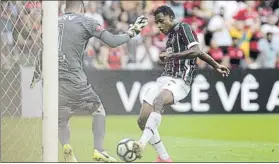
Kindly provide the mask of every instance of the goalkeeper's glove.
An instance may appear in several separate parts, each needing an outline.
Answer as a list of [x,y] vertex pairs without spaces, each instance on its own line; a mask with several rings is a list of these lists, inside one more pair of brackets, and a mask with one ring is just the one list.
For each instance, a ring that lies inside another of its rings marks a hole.
[[135,23],[130,25],[128,29],[127,33],[130,37],[134,37],[139,34],[144,27],[148,24],[148,19],[144,16],[142,15],[136,19]]

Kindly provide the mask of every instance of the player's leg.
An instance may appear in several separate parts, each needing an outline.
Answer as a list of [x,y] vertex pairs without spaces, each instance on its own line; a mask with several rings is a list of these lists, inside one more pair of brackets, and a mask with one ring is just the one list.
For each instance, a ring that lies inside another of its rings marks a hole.
[[100,100],[95,102],[93,102],[93,107],[92,105],[91,110],[93,117],[92,126],[92,130],[94,138],[94,148],[92,158],[97,161],[110,162],[116,162],[117,160],[106,152],[104,149],[103,145],[104,145],[105,132],[106,128],[106,123],[105,119],[106,115],[105,110]]
[[70,134],[69,117],[71,109],[69,107],[65,106],[59,106],[59,116],[58,123],[59,129],[58,127],[59,131],[58,132],[59,140],[62,146],[64,146],[66,144],[70,144]]
[[[153,103],[155,99],[159,94],[162,87],[167,83],[170,78],[168,77],[159,77],[156,81],[156,86],[155,86],[148,91],[144,96],[143,104],[142,105],[140,115],[138,119],[138,124],[141,130],[144,131],[147,120],[151,112],[152,114],[153,110]],[[153,147],[156,151],[159,157],[160,158],[166,160],[170,159],[170,158],[163,143],[160,138],[160,137],[159,133],[157,129],[158,128],[154,129],[154,134],[151,138],[149,142]]]
[[164,86],[160,91],[159,95],[154,99],[153,104],[154,111],[150,113],[150,115],[146,123],[145,128],[139,142],[135,142],[134,146],[134,150],[138,156],[141,156],[141,154],[146,145],[154,134],[154,130],[158,128],[161,122],[162,117],[161,114],[164,109],[165,106],[173,104],[180,100],[184,98],[188,95],[190,88],[190,87],[186,85],[182,79],[170,79]]
[[163,110],[163,107],[167,104],[172,104],[173,100],[173,96],[171,91],[163,89],[159,94],[154,100],[153,105],[153,110],[150,114],[146,122],[144,131],[139,141],[139,143],[135,142],[134,146],[134,150],[140,158],[141,156],[141,154],[146,145],[152,137],[154,134],[154,130],[158,128],[161,122],[162,117],[161,114]]
[[[157,127],[154,131],[154,135],[151,138],[149,142],[153,147],[158,155],[158,158],[156,158],[161,160],[158,162],[166,161],[170,162],[171,160],[169,154],[168,154],[166,149],[162,141],[161,140],[159,133],[157,129]],[[152,106],[145,101],[144,101],[142,105],[140,115],[138,119],[138,124],[139,128],[143,131],[145,127],[146,122],[151,112],[153,112],[153,106]]]
[[59,100],[58,127],[58,134],[59,140],[63,148],[63,151],[65,162],[77,162],[76,158],[75,157],[73,149],[70,145],[70,133],[69,118],[70,118],[72,113],[70,108],[68,102],[69,97],[67,95],[69,87],[67,84],[61,84],[63,83],[59,84]]
[[102,152],[104,149],[103,144],[104,146],[104,141],[106,125],[105,119],[106,115],[104,108],[102,104],[100,104],[96,111],[91,115],[93,115],[92,126],[92,130],[94,137],[94,149],[95,149]]
[[59,107],[59,118],[58,123],[59,127],[58,128],[58,132],[59,140],[63,148],[63,150],[65,162],[77,162],[76,158],[75,157],[73,149],[70,144],[70,131],[69,118],[71,117],[68,117],[70,112],[71,111],[69,107]]
[[105,119],[106,117],[106,113],[102,103],[99,97],[91,87],[92,86],[88,85],[86,90],[84,90],[83,96],[82,96],[86,102],[86,108],[93,117],[92,123],[93,141],[94,141],[93,145],[94,148],[92,157],[94,160],[106,162],[116,162],[116,159],[108,154],[104,149],[103,145],[104,145],[105,132],[106,128],[106,123]]
[[155,129],[154,130],[154,134],[149,141],[149,145],[150,143],[156,151],[158,156],[157,157],[155,161],[153,162],[172,162],[172,160],[167,151],[164,145],[162,140],[161,140],[159,132],[157,128]]

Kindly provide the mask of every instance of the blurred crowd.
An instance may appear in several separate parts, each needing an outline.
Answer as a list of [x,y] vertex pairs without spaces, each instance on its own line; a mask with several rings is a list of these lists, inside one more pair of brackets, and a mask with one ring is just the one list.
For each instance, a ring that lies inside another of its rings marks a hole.
[[[148,26],[136,37],[132,39],[127,43],[117,48],[110,48],[98,39],[92,38],[88,44],[84,61],[88,66],[92,66],[98,69],[154,69],[159,68],[158,62],[160,53],[165,50],[165,44],[167,36],[159,32],[154,21],[153,11],[159,6],[168,4],[173,10],[177,20],[190,24],[193,30],[197,33],[201,48],[219,62],[233,69],[238,68],[260,69],[261,68],[279,68],[279,0],[257,1],[187,1],[166,0],[164,1],[84,1],[85,5],[85,15],[96,20],[109,31],[115,34],[122,33],[128,29],[129,24],[133,24],[137,17],[143,14],[147,16],[149,20]],[[11,1],[8,3],[1,1],[1,21],[0,25],[2,38],[5,40],[5,48],[0,50],[5,52],[6,56],[14,55],[23,53],[32,56],[36,56],[40,49],[41,45],[41,8],[41,2],[21,1]],[[65,1],[59,1],[59,14],[65,13]],[[200,68],[205,68],[209,65],[198,59],[198,64]]]
[[1,64],[4,68],[9,69],[17,63],[24,66],[30,66],[34,65],[34,61],[40,52],[41,54],[42,44],[41,29],[42,9],[41,2],[37,1],[1,1],[1,19],[0,23],[1,37],[3,45],[1,47]]
[[[274,68],[279,67],[279,6],[279,1],[275,0],[263,1],[178,1],[172,0],[170,1],[105,1],[101,2],[95,1],[85,1],[86,9],[86,15],[95,19],[112,33],[120,33],[126,31],[129,24],[133,23],[139,15],[143,14],[147,16],[149,20],[148,26],[135,38],[128,43],[118,48],[110,48],[103,43],[96,39],[92,39],[88,45],[86,52],[87,56],[86,63],[90,64],[99,69],[153,69],[158,67],[157,63],[159,59],[158,55],[165,49],[165,44],[167,36],[159,32],[154,21],[153,13],[156,8],[161,5],[169,5],[173,10],[177,20],[190,24],[193,30],[197,33],[201,48],[219,62],[231,68],[247,68],[251,69],[268,68]],[[207,64],[199,60],[198,65],[202,68],[208,67]],[[62,1],[59,12],[63,13],[65,6]]]

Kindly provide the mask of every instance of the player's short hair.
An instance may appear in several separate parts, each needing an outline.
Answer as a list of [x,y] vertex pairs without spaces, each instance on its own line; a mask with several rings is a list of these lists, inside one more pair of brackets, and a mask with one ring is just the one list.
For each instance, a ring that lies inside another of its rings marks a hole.
[[153,15],[155,16],[160,13],[161,13],[166,16],[167,15],[173,18],[175,18],[175,15],[172,9],[169,7],[165,5],[159,7],[155,10]]
[[66,1],[66,9],[71,9],[75,8],[80,7],[81,4],[84,8],[84,4],[83,0],[75,0],[73,1]]

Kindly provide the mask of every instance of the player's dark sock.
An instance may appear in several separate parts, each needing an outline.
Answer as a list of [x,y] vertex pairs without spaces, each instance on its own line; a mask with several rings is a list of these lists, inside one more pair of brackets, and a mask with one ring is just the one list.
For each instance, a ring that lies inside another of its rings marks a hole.
[[103,150],[104,152],[103,145],[105,134],[105,117],[104,115],[100,113],[96,113],[95,115],[94,113],[93,119],[93,123],[92,128],[93,126],[94,142],[94,148],[102,152]]
[[69,122],[67,121],[63,122],[59,122],[59,127],[58,132],[59,140],[62,146],[66,144],[69,144],[70,140],[70,129]]

